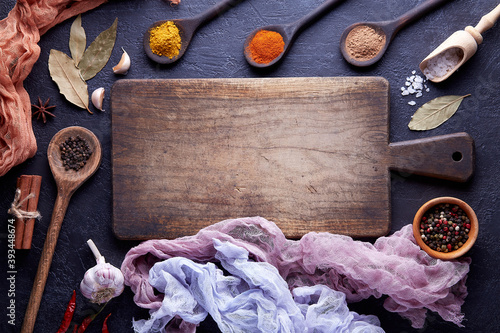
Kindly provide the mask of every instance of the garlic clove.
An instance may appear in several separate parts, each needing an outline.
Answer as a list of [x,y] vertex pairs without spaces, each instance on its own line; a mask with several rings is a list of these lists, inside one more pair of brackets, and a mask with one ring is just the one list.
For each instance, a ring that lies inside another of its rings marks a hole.
[[117,268],[108,263],[106,263],[104,257],[99,252],[92,240],[86,241],[93,252],[97,262],[97,265],[88,270],[85,274],[80,284],[80,289],[83,295],[94,303],[102,304],[107,302],[113,298],[118,296],[124,291],[124,276],[120,269]]
[[102,88],[97,88],[92,94],[91,99],[94,106],[101,111],[105,111],[103,109],[103,101],[105,92],[104,88],[100,87]]
[[107,263],[99,264],[88,270],[85,274],[80,284],[80,289],[83,295],[94,303],[102,304],[107,302],[113,298],[118,296],[124,291],[124,279],[123,275],[119,269]]
[[123,52],[122,56],[119,62],[116,66],[113,67],[113,71],[115,74],[119,74],[126,75],[131,65],[130,57],[129,56],[126,51],[122,48]]

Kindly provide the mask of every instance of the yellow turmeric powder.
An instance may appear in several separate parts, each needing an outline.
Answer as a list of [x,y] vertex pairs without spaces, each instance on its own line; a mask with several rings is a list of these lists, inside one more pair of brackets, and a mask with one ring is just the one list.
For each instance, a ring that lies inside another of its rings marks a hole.
[[171,59],[179,54],[179,52],[181,45],[181,39],[178,27],[172,21],[168,21],[156,27],[155,27],[150,30],[150,46],[153,53],[160,56],[165,56]]

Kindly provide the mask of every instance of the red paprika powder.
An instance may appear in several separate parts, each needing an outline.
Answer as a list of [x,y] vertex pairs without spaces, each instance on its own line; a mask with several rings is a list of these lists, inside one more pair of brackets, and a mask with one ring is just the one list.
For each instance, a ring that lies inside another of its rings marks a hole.
[[259,30],[254,36],[247,47],[247,51],[251,58],[257,63],[262,64],[266,64],[272,61],[280,55],[284,50],[284,44],[283,37],[278,32],[266,30]]

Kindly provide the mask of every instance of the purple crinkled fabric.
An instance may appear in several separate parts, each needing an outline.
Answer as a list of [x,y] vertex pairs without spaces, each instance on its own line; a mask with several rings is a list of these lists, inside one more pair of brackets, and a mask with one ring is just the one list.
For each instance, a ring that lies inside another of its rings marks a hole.
[[[157,310],[150,310],[150,319],[133,321],[134,332],[145,333],[172,331],[169,322],[177,316],[190,323],[199,324],[210,315],[222,332],[302,333],[306,332],[325,333],[384,333],[377,317],[362,315],[349,311],[344,294],[322,285],[295,288],[291,293],[287,284],[275,267],[268,263],[249,260],[249,252],[231,243],[214,240],[214,246],[217,251],[216,258],[223,270],[213,263],[196,263],[186,258],[176,257],[156,263],[150,270],[149,283],[164,295],[161,308]],[[195,332],[194,328],[185,332]]]
[[[197,262],[215,262],[214,239],[230,242],[247,250],[251,259],[272,264],[287,282],[290,289],[321,284],[344,293],[348,302],[356,302],[373,296],[378,298],[387,295],[384,306],[388,311],[395,312],[410,320],[414,328],[423,328],[427,309],[436,312],[445,320],[460,326],[463,319],[461,307],[467,294],[467,289],[465,283],[471,259],[467,258],[445,261],[432,258],[419,248],[414,239],[411,224],[390,236],[380,238],[373,244],[354,240],[346,236],[327,233],[308,233],[299,240],[287,240],[276,224],[260,217],[251,217],[223,221],[200,230],[196,235],[169,240],[148,240],[131,249],[124,258],[121,269],[125,277],[125,282],[134,292],[134,301],[140,307],[156,310],[161,307],[163,295],[156,293],[148,281],[150,268],[157,262],[174,257],[184,257]],[[192,326],[177,320],[176,325],[190,327]]]

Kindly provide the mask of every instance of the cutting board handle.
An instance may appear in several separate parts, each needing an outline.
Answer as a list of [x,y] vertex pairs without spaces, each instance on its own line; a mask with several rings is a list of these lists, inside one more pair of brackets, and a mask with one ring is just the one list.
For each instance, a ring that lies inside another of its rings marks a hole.
[[474,169],[474,141],[470,135],[464,132],[451,134],[389,144],[390,156],[391,160],[388,167],[392,170],[455,181],[460,182],[466,182],[472,176]]

